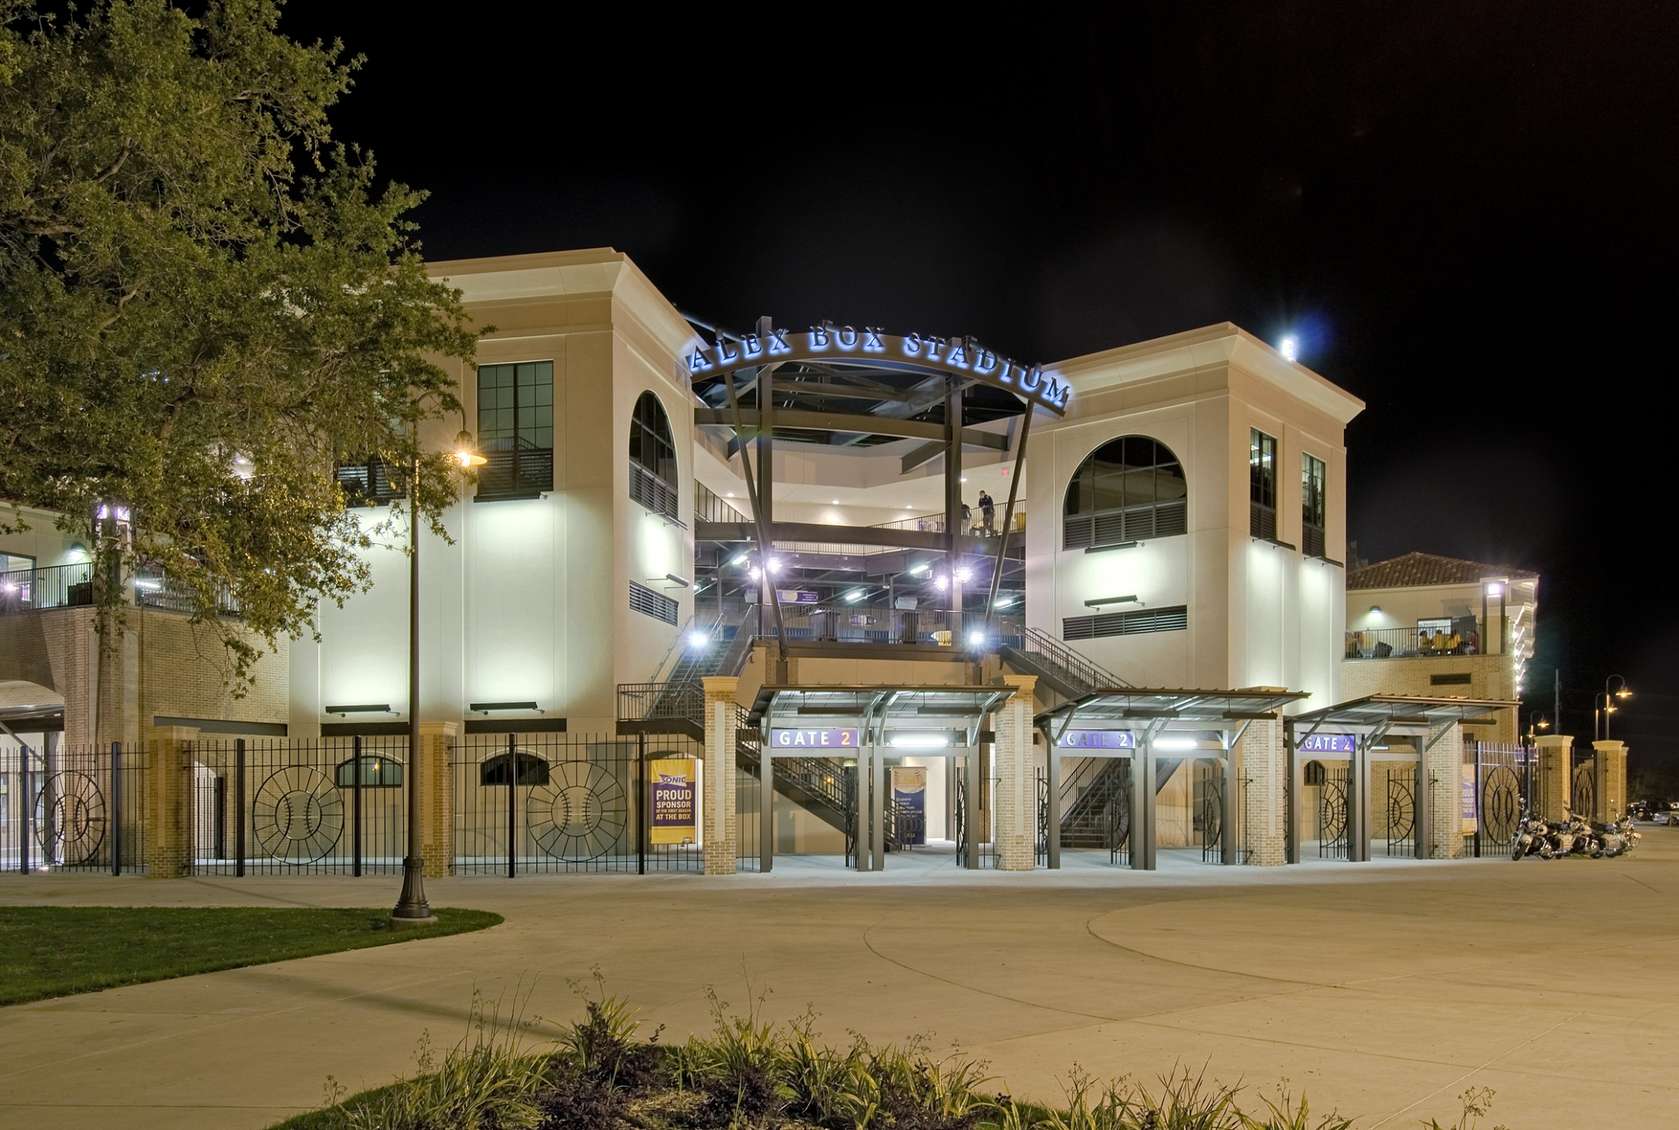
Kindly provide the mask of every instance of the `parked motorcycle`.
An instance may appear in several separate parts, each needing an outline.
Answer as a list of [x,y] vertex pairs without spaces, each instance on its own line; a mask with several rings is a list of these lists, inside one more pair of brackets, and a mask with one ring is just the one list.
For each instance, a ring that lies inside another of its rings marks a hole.
[[1536,817],[1530,816],[1522,820],[1512,846],[1512,859],[1518,861],[1529,855],[1538,854],[1541,858],[1550,859],[1554,854],[1549,840],[1550,828],[1547,822]]
[[1621,855],[1631,850],[1641,838],[1641,834],[1635,830],[1630,816],[1624,816],[1618,822],[1596,825],[1597,848],[1592,853],[1592,858],[1613,857]]

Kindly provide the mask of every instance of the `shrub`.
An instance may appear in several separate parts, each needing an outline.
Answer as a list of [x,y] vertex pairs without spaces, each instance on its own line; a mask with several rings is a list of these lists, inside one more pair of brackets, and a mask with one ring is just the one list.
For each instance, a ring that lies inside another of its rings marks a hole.
[[431,1050],[429,1033],[422,1036],[416,1055],[418,1078],[385,1091],[376,1100],[345,1108],[342,1124],[350,1130],[534,1130],[544,1120],[538,1097],[546,1078],[547,1056],[531,1055],[522,1044],[523,1019],[516,1010],[503,1017],[498,1006],[486,1012],[479,994],[474,994],[466,1035],[437,1063]]

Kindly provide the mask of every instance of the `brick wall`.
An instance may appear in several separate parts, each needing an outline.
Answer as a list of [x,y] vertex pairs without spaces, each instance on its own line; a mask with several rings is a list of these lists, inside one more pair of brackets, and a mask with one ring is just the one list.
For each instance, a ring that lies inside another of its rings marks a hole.
[[[0,616],[0,680],[20,680],[56,693],[65,703],[65,741],[71,745],[113,740],[139,741],[156,716],[278,724],[287,721],[289,692],[287,640],[257,660],[250,686],[240,698],[233,694],[230,663],[214,629],[175,613],[126,609],[123,632],[102,667],[95,609],[70,608]],[[96,732],[96,719],[103,722],[104,733]],[[93,709],[96,687],[100,710]]]
[[1238,779],[1242,784],[1240,817],[1248,847],[1248,863],[1261,866],[1278,866],[1285,863],[1286,762],[1282,722],[1274,720],[1253,720],[1243,735],[1238,748]]

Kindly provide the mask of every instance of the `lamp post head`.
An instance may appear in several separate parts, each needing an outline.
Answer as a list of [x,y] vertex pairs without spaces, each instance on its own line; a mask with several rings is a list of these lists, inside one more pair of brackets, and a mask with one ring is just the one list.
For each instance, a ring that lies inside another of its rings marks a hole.
[[457,436],[452,457],[459,467],[464,470],[470,470],[485,465],[488,458],[478,452],[471,433],[463,429]]

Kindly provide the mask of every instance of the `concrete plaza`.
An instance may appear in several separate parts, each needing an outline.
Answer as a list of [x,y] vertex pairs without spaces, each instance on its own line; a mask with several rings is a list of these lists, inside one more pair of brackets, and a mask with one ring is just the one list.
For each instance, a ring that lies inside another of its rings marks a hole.
[[[942,856],[892,857],[885,874],[850,875],[828,861],[781,859],[773,876],[596,876],[451,879],[428,884],[434,905],[494,909],[508,921],[487,932],[273,964],[0,1009],[0,1125],[24,1127],[260,1127],[319,1102],[328,1074],[355,1091],[409,1072],[423,1030],[445,1047],[461,1035],[475,990],[490,999],[527,993],[526,1014],[559,1022],[578,1011],[571,984],[596,969],[672,1039],[707,1026],[707,986],[735,1004],[766,991],[768,1015],[787,1019],[812,1006],[835,1043],[851,1028],[885,1040],[921,1033],[990,1061],[998,1088],[1053,1102],[1069,1065],[1148,1078],[1181,1064],[1264,1089],[1285,1077],[1323,1110],[1335,1105],[1365,1126],[1412,1126],[1429,1115],[1456,1118],[1458,1093],[1473,1085],[1496,1089],[1492,1121],[1520,1128],[1563,1125],[1671,1126],[1679,1116],[1679,829],[1648,828],[1639,853],[1621,860],[1313,863],[1282,869],[1217,868],[1164,852],[1159,873],[1134,873],[1076,860],[1062,873],[960,873]],[[395,897],[395,878],[213,881],[4,876],[0,905],[380,905]]]

